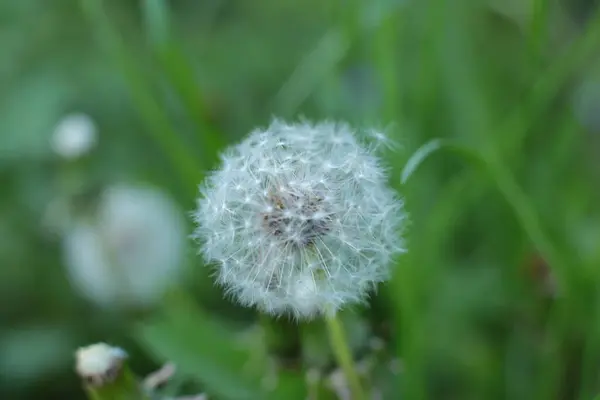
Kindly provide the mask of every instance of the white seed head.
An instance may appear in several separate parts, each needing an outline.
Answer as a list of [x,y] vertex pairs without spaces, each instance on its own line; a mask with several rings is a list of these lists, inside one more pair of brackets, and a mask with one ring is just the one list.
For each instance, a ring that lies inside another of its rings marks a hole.
[[56,125],[51,140],[51,145],[55,153],[66,159],[75,159],[80,157],[90,151],[96,143],[97,139],[97,131],[95,123],[88,115],[80,113],[74,113],[66,116]]
[[201,195],[194,217],[198,226],[195,232],[205,259],[218,265],[217,280],[243,305],[255,305],[264,311],[277,315],[288,313],[305,318],[327,312],[334,312],[345,304],[363,301],[375,284],[388,278],[392,256],[404,251],[401,233],[405,216],[402,202],[386,184],[387,176],[374,152],[378,146],[361,144],[347,125],[324,123],[314,125],[306,123],[288,124],[276,120],[265,130],[254,130],[246,140],[224,152],[220,169],[212,173],[201,187]]
[[185,249],[185,229],[183,215],[171,198],[158,189],[142,186],[115,185],[107,189],[101,197],[96,213],[88,220],[77,220],[66,235],[64,242],[65,265],[71,281],[81,294],[100,305],[107,306],[146,306],[158,300],[166,288],[175,281],[179,274]]

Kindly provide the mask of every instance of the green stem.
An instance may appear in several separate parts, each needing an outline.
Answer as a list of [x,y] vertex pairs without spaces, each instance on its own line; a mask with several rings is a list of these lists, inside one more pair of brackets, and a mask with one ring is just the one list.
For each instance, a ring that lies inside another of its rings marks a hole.
[[343,371],[352,393],[352,400],[366,400],[367,398],[363,391],[361,383],[355,367],[353,357],[341,322],[336,314],[326,315],[325,319],[330,340],[333,351],[339,365]]
[[[585,338],[581,366],[581,377],[579,389],[579,399],[583,400],[592,398],[593,394],[597,389],[597,380],[598,376],[597,365],[598,355],[600,352],[600,341],[597,339],[600,334],[600,324],[596,322],[591,322],[587,330],[587,334]],[[590,321],[598,321],[600,309],[600,299],[595,298],[593,312],[589,314],[596,317]],[[600,399],[600,394],[593,398],[596,400]]]
[[541,65],[541,55],[543,47],[547,38],[547,33],[550,8],[550,3],[546,0],[533,0],[531,5],[532,7],[532,20],[530,25],[529,40],[529,46],[530,60],[532,63],[537,73],[537,71]]
[[86,385],[85,389],[89,400],[150,400],[150,397],[145,393],[133,374],[125,364],[123,369],[120,373],[117,379],[113,382],[97,387]]
[[567,274],[567,265],[563,260],[556,248],[547,235],[542,225],[537,212],[526,195],[494,151],[490,150],[484,156],[487,163],[488,172],[496,184],[498,189],[502,194],[511,207],[517,218],[520,224],[535,245],[537,249],[556,274],[559,281],[563,286],[560,290],[567,290],[568,286],[565,282]]

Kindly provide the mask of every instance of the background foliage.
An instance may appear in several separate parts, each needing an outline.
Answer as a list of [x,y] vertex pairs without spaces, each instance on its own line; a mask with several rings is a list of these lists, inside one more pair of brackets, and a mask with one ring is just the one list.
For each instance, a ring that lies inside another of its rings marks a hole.
[[[72,368],[75,347],[104,340],[129,350],[135,372],[145,375],[167,359],[176,362],[180,372],[168,391],[183,393],[205,391],[216,398],[306,398],[307,393],[332,398],[326,383],[305,384],[306,371],[327,376],[334,367],[322,325],[269,319],[230,303],[213,284],[190,242],[184,279],[155,306],[142,309],[105,309],[85,300],[68,281],[61,254],[61,235],[47,229],[44,222],[50,203],[66,198],[74,215],[86,214],[101,190],[114,182],[146,182],[165,189],[184,210],[193,210],[197,185],[217,160],[217,152],[258,126],[265,126],[272,116],[346,120],[357,126],[382,126],[402,144],[402,150],[389,161],[392,183],[404,194],[411,217],[408,254],[399,260],[393,279],[374,296],[368,308],[353,308],[344,315],[358,359],[370,361],[371,385],[389,399],[592,399],[600,390],[600,335],[599,312],[600,256],[599,89],[600,22],[594,1],[377,0],[373,1],[179,0],[0,0],[0,342],[0,392],[3,398],[84,398]],[[64,163],[48,146],[54,125],[70,111],[86,112],[98,123],[98,146],[76,163]],[[430,156],[402,186],[399,176],[410,154],[433,137],[455,143]]]

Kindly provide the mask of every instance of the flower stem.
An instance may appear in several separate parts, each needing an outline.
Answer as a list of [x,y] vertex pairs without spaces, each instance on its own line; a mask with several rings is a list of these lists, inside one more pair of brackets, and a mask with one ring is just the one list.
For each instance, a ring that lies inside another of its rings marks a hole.
[[144,392],[142,388],[136,380],[129,368],[125,366],[115,381],[99,387],[95,387],[90,385],[86,385],[85,388],[89,400],[150,400],[150,397]]
[[361,383],[355,367],[351,351],[341,322],[336,314],[330,314],[325,317],[328,332],[331,345],[335,356],[339,365],[342,369],[351,390],[353,400],[366,400],[367,398],[363,391]]

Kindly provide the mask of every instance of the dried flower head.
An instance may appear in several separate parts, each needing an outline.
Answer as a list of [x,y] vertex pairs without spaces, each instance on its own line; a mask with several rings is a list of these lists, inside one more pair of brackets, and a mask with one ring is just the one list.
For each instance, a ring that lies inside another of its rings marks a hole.
[[76,370],[79,376],[86,381],[87,384],[97,387],[114,381],[121,370],[123,363],[127,357],[126,352],[120,348],[110,346],[104,343],[99,343],[81,348],[76,351]]
[[364,300],[369,290],[388,277],[390,263],[394,255],[404,250],[400,234],[405,216],[402,202],[386,184],[386,174],[374,152],[384,136],[377,132],[371,135],[376,143],[366,146],[360,143],[347,125],[324,123],[313,125],[307,123],[291,124],[275,121],[265,130],[256,130],[243,142],[223,153],[221,168],[210,175],[201,189],[195,220],[198,226],[195,234],[206,260],[218,264],[218,282],[243,305],[254,305],[271,314],[291,313],[298,317],[310,317],[316,314],[336,311],[345,304]]

